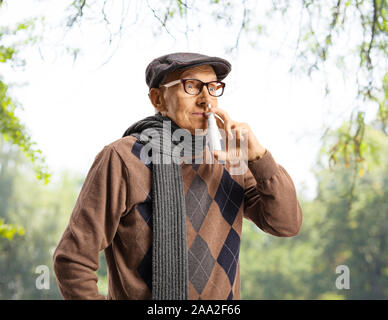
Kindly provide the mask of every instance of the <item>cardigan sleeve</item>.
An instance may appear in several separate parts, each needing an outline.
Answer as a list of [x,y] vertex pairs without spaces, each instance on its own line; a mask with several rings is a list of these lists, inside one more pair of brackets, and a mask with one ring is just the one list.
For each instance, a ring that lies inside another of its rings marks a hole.
[[87,175],[78,197],[67,226],[54,252],[53,261],[57,284],[64,299],[85,299],[102,300],[106,299],[104,295],[99,294],[97,286],[98,277],[95,273],[99,266],[99,252],[109,246],[115,235],[121,216],[128,212],[128,172],[114,146],[107,145],[97,155]]
[[244,217],[253,222],[263,231],[279,237],[289,237],[297,235],[300,230],[302,222],[302,211],[298,201],[294,184],[291,178],[287,172],[281,165],[277,164],[268,149],[263,157],[254,161],[248,162],[248,169],[244,179]]

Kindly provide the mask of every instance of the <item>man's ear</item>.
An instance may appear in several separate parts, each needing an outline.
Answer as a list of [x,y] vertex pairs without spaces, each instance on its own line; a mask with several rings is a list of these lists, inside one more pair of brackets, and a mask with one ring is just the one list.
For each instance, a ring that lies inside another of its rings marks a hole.
[[163,89],[159,88],[151,88],[148,95],[150,99],[151,102],[157,111],[158,110],[159,112],[166,111],[167,111],[167,109],[163,94]]

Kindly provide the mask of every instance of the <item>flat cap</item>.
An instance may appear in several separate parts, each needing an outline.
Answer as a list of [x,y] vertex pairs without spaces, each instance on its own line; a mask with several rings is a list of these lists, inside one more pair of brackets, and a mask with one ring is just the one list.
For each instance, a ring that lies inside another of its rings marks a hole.
[[212,57],[197,53],[183,52],[169,54],[156,58],[147,66],[145,74],[146,78],[146,82],[149,88],[158,88],[164,77],[169,73],[178,70],[182,70],[202,65],[211,65],[213,68],[219,81],[223,80],[228,75],[231,70],[231,64],[227,60],[217,57]]

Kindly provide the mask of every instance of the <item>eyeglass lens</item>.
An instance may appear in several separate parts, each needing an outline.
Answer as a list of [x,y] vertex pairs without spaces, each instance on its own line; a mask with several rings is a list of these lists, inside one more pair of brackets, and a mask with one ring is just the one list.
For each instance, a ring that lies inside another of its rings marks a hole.
[[[185,83],[185,91],[190,94],[195,95],[200,93],[200,90],[202,85],[201,81],[199,81],[194,79],[192,80],[186,80]],[[210,95],[214,96],[218,96],[222,95],[223,91],[223,87],[221,83],[216,81],[215,81],[208,84],[209,92]]]

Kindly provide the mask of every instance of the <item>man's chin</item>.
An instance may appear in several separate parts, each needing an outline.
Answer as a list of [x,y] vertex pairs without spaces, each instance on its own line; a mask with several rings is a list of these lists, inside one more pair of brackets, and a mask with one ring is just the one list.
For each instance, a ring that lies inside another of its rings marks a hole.
[[207,125],[205,126],[196,128],[193,130],[192,131],[192,135],[203,136],[201,135],[206,135],[207,131]]
[[202,125],[197,125],[189,127],[185,127],[183,128],[187,130],[193,135],[205,135],[207,131],[207,123],[206,123]]

